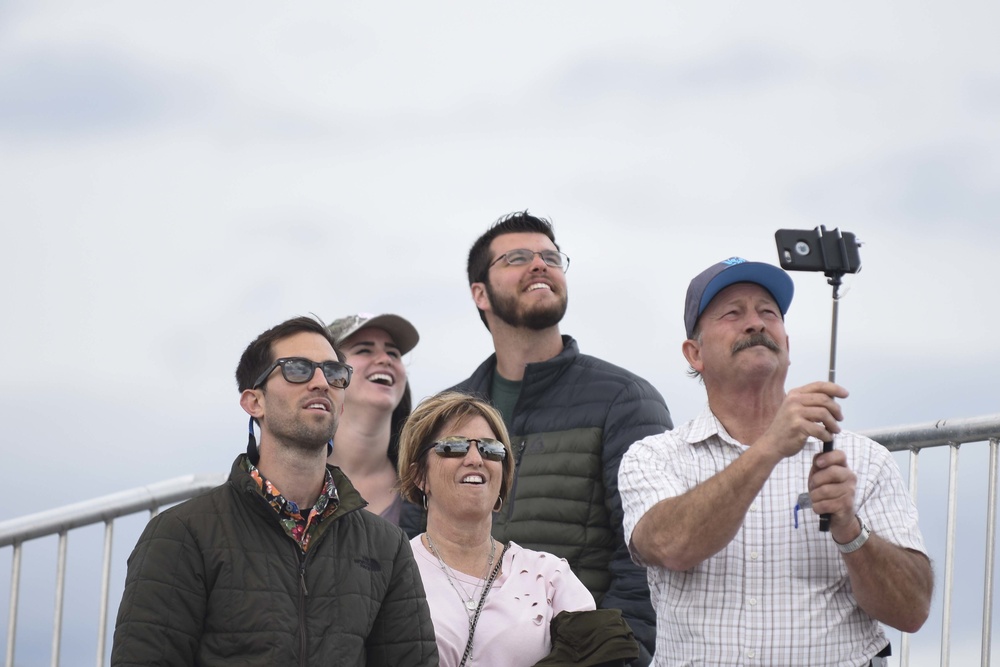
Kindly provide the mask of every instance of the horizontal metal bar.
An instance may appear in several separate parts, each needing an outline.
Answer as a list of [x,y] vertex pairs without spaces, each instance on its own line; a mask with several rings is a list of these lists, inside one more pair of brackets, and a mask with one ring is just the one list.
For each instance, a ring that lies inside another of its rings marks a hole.
[[113,494],[5,521],[0,523],[0,547],[70,530],[95,523],[106,522],[122,516],[187,499],[224,483],[229,475],[218,473],[184,476]]
[[861,431],[861,434],[881,444],[891,451],[901,451],[954,444],[962,444],[970,442],[986,441],[992,438],[1000,437],[1000,413],[981,417],[962,419],[943,419],[935,422]]

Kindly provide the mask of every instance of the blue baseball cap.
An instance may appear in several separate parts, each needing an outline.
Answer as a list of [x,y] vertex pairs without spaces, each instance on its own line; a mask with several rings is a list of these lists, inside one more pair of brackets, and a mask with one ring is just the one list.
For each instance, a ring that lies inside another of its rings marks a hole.
[[685,325],[688,339],[693,338],[698,319],[713,298],[726,287],[738,283],[754,283],[768,290],[778,305],[783,316],[787,313],[794,291],[793,281],[785,271],[768,263],[751,262],[739,257],[731,257],[708,268],[693,279],[688,287],[685,305]]

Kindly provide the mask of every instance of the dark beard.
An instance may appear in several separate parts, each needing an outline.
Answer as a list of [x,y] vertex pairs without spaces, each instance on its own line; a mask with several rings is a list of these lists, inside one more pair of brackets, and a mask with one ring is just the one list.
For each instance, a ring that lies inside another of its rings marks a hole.
[[540,331],[557,325],[565,314],[569,300],[564,296],[556,306],[536,308],[526,312],[519,310],[516,296],[509,298],[502,297],[494,292],[489,281],[485,281],[485,288],[494,314],[502,321],[512,327]]
[[335,419],[332,427],[328,428],[310,425],[302,421],[271,418],[272,422],[269,427],[274,437],[280,440],[286,447],[306,453],[312,453],[321,448],[325,450],[328,442],[333,439],[340,421]]
[[763,346],[774,352],[779,352],[779,347],[776,342],[764,333],[755,333],[742,340],[735,343],[732,348],[732,354],[734,355],[741,351],[757,345]]

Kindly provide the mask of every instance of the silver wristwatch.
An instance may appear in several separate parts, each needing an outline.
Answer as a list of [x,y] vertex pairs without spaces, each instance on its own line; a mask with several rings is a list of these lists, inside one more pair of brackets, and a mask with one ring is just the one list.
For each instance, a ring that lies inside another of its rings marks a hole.
[[834,541],[841,553],[851,553],[861,548],[869,538],[871,533],[870,529],[860,517],[860,516],[855,515],[861,526],[861,532],[856,538],[849,542],[844,544]]

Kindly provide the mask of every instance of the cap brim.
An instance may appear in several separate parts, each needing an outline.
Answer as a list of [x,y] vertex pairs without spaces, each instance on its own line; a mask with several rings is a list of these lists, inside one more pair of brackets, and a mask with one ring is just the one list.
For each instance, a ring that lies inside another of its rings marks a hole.
[[784,270],[769,264],[758,262],[744,262],[729,267],[721,272],[712,279],[703,291],[698,310],[699,317],[710,302],[719,292],[731,285],[738,283],[752,283],[760,285],[769,291],[779,307],[782,315],[786,314],[790,305],[794,291],[794,284],[791,278]]
[[382,329],[390,335],[403,356],[414,348],[419,341],[419,335],[415,327],[407,320],[400,316],[392,314],[382,314],[361,322],[358,326],[349,331],[345,331],[338,340],[338,344],[362,329],[374,327]]

